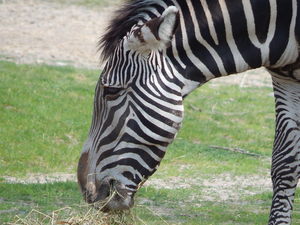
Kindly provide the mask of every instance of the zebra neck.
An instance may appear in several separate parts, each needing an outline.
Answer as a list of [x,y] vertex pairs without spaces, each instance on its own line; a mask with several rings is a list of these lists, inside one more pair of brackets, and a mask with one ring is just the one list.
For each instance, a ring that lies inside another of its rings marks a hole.
[[176,72],[175,76],[183,82],[183,95],[186,95],[197,87],[212,79],[242,72],[263,66],[270,68],[279,68],[293,63],[297,60],[299,53],[298,48],[295,48],[298,44],[296,35],[300,33],[300,30],[295,29],[300,26],[300,19],[296,20],[298,12],[297,0],[284,1],[276,0],[253,0],[229,1],[207,0],[187,0],[183,1],[175,0],[146,0],[137,2],[147,3],[147,6],[143,5],[143,10],[144,20],[148,20],[161,14],[169,5],[174,5],[179,9],[180,15],[180,22],[176,33],[172,40],[171,46],[166,50],[165,55],[168,60]]
[[[250,1],[246,0],[238,1],[192,0],[185,1],[173,1],[180,11],[180,24],[179,29],[172,42],[172,46],[167,51],[167,55],[176,69],[181,74],[187,79],[196,82],[200,85],[214,78],[242,72],[263,66],[270,67],[282,67],[295,62],[298,57],[297,41],[295,35],[297,24],[297,0],[286,1],[270,0],[256,0]],[[276,21],[282,21],[282,23],[276,23]]]

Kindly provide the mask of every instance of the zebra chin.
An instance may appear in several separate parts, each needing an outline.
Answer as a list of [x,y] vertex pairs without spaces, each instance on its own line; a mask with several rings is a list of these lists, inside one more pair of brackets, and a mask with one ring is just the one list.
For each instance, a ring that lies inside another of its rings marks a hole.
[[92,183],[88,183],[83,193],[86,202],[90,204],[94,207],[104,212],[119,211],[129,210],[134,204],[134,193],[131,191],[126,189],[124,184],[110,177],[106,177],[101,181],[96,181],[96,184]]

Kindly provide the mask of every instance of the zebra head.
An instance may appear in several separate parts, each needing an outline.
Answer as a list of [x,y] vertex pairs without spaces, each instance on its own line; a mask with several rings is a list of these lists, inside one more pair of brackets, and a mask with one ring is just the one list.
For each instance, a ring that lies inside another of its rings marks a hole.
[[163,157],[167,146],[171,143],[179,129],[183,116],[182,93],[182,82],[175,75],[175,70],[169,62],[166,53],[176,29],[179,20],[177,7],[170,6],[158,17],[150,19],[146,22],[135,24],[127,34],[118,43],[109,57],[97,85],[95,93],[93,118],[88,139],[85,144],[78,166],[78,180],[82,191],[87,202],[92,203],[102,201],[106,203],[100,208],[104,211],[129,209],[133,204],[133,196],[146,179],[155,172]]

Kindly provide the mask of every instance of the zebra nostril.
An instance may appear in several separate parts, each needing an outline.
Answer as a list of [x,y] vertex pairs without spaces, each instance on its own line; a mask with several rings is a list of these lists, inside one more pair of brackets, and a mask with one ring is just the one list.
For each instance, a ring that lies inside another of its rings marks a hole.
[[108,181],[110,188],[111,193],[113,191],[114,191],[116,184],[116,180],[112,178],[113,179],[111,179]]
[[98,195],[95,201],[103,201],[107,200],[107,198],[111,195],[114,190],[115,184],[115,180],[112,178],[108,177],[102,180],[102,181],[98,183],[97,188]]

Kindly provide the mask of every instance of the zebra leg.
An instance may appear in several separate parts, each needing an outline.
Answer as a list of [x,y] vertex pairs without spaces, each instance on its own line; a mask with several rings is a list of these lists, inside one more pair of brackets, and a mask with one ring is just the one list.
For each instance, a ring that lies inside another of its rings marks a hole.
[[300,172],[300,94],[300,81],[295,79],[284,77],[274,73],[274,71],[270,71],[272,75],[276,110],[276,128],[272,159],[272,167],[271,171],[273,186],[273,196],[271,210],[270,212],[269,225],[291,224],[291,217],[293,206],[294,196]]

